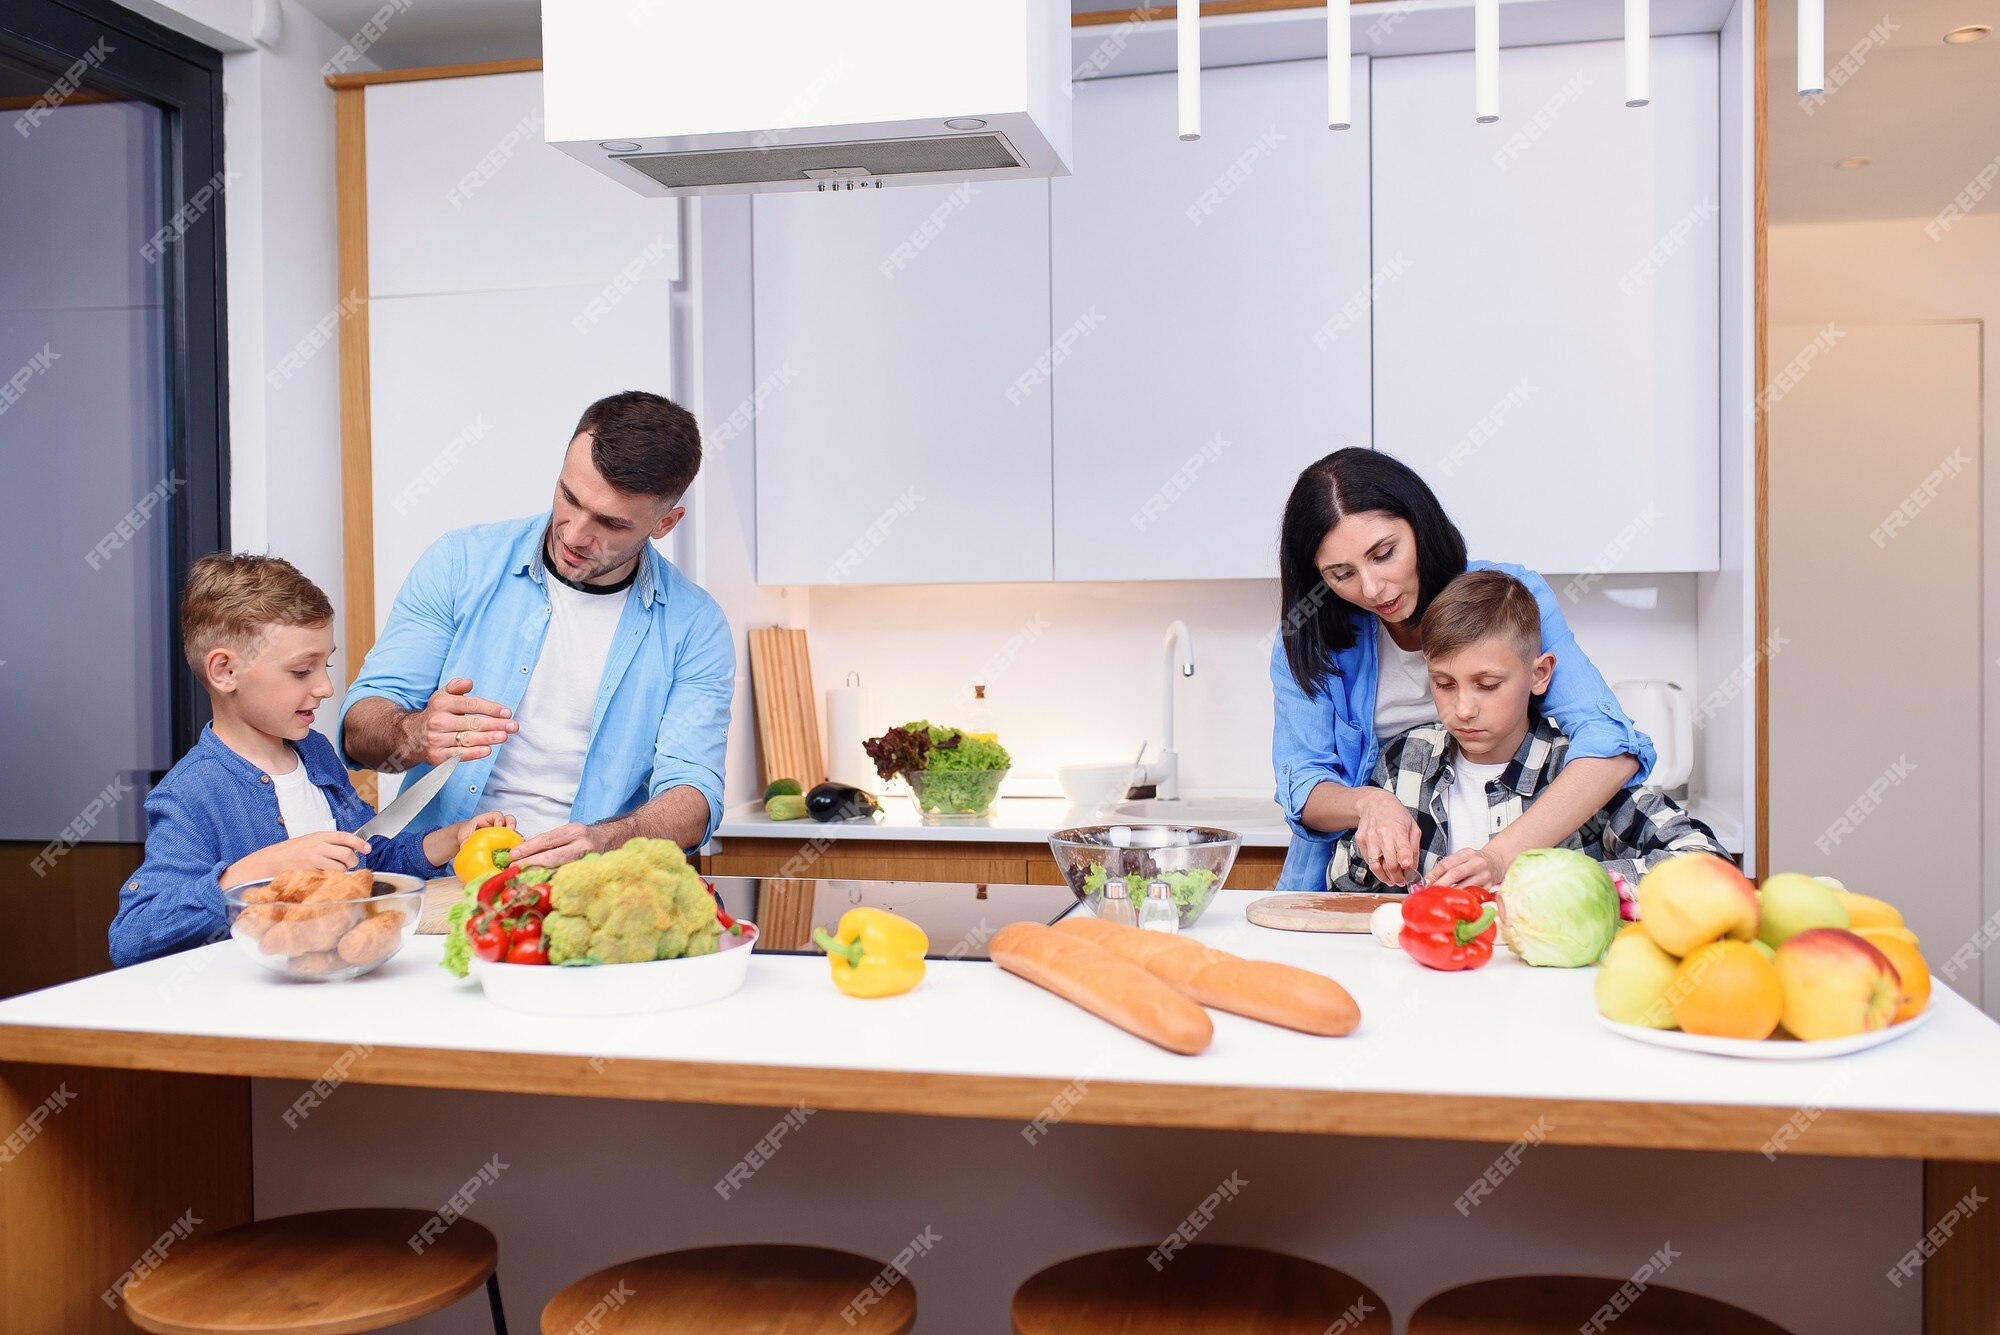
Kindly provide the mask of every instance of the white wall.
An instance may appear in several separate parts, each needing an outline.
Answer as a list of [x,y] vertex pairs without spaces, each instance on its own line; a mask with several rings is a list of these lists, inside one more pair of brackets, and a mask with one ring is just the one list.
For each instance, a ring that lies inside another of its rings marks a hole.
[[[227,231],[230,344],[231,542],[236,550],[267,551],[287,558],[329,593],[336,607],[336,643],[345,644],[337,341],[328,341],[275,386],[268,377],[337,308],[333,96],[320,71],[346,40],[296,6],[287,6],[285,27],[273,46],[225,56],[225,146],[229,169],[240,174],[227,196]],[[334,679],[343,683],[356,667],[336,655]],[[337,718],[338,697],[319,713],[323,729]]]
[[[1987,331],[1983,376],[1983,437],[1989,454],[2000,437],[2000,365],[1992,350],[1993,331],[2000,328],[2000,214],[1963,217],[1930,235],[1928,218],[1773,227],[1770,233],[1770,321],[1819,329],[1829,325],[1979,319]],[[1982,469],[1983,603],[1981,665],[1984,677],[1980,718],[1966,720],[1966,744],[1984,732],[1983,829],[2000,829],[2000,710],[1993,706],[2000,686],[2000,574],[1992,535],[2000,532],[2000,469]],[[1873,608],[1881,644],[1888,647],[1883,666],[1893,679],[1899,655],[1926,652],[1921,618],[1894,606]],[[1941,975],[1953,952],[1967,945],[1982,951],[1983,980],[1953,979],[1962,991],[2000,1003],[2000,952],[1984,951],[1981,942],[1926,941],[1927,954]],[[1911,876],[1926,874],[1925,850],[1934,839],[1954,837],[1933,827],[1921,810],[1898,815],[1885,805],[1880,820],[1906,820]],[[2000,908],[2000,840],[1986,840],[1977,918],[1986,924]],[[1771,374],[1775,376],[1792,353],[1775,345],[1771,350]],[[1905,441],[1868,441],[1864,447],[1895,450]],[[1892,494],[1880,499],[1884,513],[1904,498]],[[1830,583],[1830,597],[1846,596],[1837,578]],[[1783,800],[1781,785],[1773,782],[1773,807]],[[1866,702],[1841,702],[1841,708],[1867,710]],[[1773,625],[1781,624],[1782,609],[1773,604]],[[1884,384],[1883,394],[1896,394],[1896,386]]]
[[[1180,682],[1175,730],[1184,787],[1272,791],[1269,653],[1280,610],[1277,581],[1166,581],[1140,583],[843,587],[813,589],[809,621],[814,672],[822,691],[856,672],[869,692],[871,728],[922,718],[962,725],[975,680],[986,683],[994,720],[1016,761],[1008,792],[1054,794],[1054,772],[1063,763],[1131,758],[1144,740],[1157,752],[1161,733],[1160,661],[1165,627],[1175,617],[1187,621],[1194,644],[1197,674]],[[1619,576],[1566,606],[1580,643],[1608,680],[1657,676],[1694,688],[1695,576],[1681,574],[1648,579]],[[1606,589],[1657,589],[1657,606],[1648,612],[1618,605]],[[1268,498],[1274,516],[1285,498]]]

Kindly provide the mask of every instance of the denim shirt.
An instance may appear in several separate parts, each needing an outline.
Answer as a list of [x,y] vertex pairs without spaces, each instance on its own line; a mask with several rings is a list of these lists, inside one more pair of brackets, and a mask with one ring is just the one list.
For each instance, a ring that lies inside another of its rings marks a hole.
[[[1334,656],[1332,671],[1319,681],[1320,693],[1308,699],[1291,674],[1282,636],[1274,641],[1270,670],[1275,700],[1272,753],[1277,799],[1293,832],[1278,888],[1287,891],[1323,890],[1333,844],[1346,831],[1323,832],[1306,828],[1300,817],[1309,794],[1323,780],[1350,787],[1367,785],[1382,749],[1374,727],[1379,651],[1371,614],[1356,608],[1354,644]],[[1632,754],[1640,767],[1626,787],[1642,784],[1656,760],[1652,741],[1628,718],[1600,673],[1579,648],[1550,586],[1536,573],[1518,565],[1473,560],[1467,569],[1499,569],[1519,579],[1534,595],[1541,610],[1543,649],[1556,657],[1552,679],[1539,707],[1569,739],[1569,760]]]
[[[590,737],[570,816],[586,825],[628,812],[675,786],[692,786],[709,801],[705,842],[720,820],[726,735],[735,683],[735,653],[727,622],[717,603],[648,543],[618,623],[597,692]],[[362,769],[345,750],[344,720],[357,701],[380,696],[404,710],[416,710],[452,677],[472,680],[472,694],[517,712],[545,640],[551,613],[540,551],[550,514],[455,530],[442,536],[419,558],[399,591],[385,625],[343,700],[341,716],[342,759]],[[413,823],[426,827],[452,823],[476,815],[497,752],[465,761]],[[432,768],[417,765],[405,777],[412,784]]]
[[[148,830],[143,864],[121,889],[118,910],[108,932],[113,963],[121,967],[218,940],[227,927],[219,877],[230,865],[256,851],[290,838],[281,819],[275,787],[265,772],[221,741],[210,726],[146,799]],[[353,832],[376,814],[354,789],[329,740],[315,731],[293,745],[312,783],[322,791],[338,829]],[[443,874],[445,867],[428,862],[420,845],[430,826],[415,823],[397,837],[371,840],[371,850],[361,863],[372,870],[429,878]]]

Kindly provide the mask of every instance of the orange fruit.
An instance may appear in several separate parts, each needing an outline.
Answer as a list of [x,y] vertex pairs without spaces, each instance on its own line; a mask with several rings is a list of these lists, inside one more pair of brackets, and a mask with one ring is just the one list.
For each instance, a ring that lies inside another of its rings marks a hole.
[[1856,933],[1875,946],[1895,968],[1900,978],[1897,1009],[1890,1023],[1901,1023],[1921,1012],[1927,1004],[1931,991],[1931,975],[1913,934],[1904,928],[1859,928]]
[[1689,1034],[1757,1040],[1768,1038],[1777,1028],[1783,1011],[1783,993],[1776,965],[1748,942],[1725,940],[1703,945],[1683,959],[1665,993],[1677,1025]]

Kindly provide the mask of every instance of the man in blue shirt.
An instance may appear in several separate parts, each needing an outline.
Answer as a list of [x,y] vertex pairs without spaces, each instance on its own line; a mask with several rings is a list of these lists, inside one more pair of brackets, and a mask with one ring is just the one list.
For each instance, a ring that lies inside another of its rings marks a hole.
[[638,836],[668,838],[691,850],[704,843],[720,820],[725,743],[734,683],[734,650],[720,607],[651,546],[673,530],[685,513],[680,501],[700,465],[699,433],[692,414],[661,396],[629,390],[587,408],[567,448],[550,512],[456,531],[434,542],[414,566],[342,707],[342,756],[351,767],[420,775],[456,754],[460,766],[415,825],[444,824],[487,809],[511,811],[527,836],[514,858],[529,865],[558,865]]

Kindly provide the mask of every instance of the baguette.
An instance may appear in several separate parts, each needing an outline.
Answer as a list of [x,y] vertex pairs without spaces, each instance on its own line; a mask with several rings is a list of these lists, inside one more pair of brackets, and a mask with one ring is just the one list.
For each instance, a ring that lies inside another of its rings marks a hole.
[[1018,922],[1001,929],[988,943],[988,955],[1000,967],[1050,991],[1126,1031],[1173,1052],[1192,1056],[1204,1050],[1212,1039],[1213,1023],[1199,1005],[1142,967],[1090,941],[1039,924]]
[[1246,959],[1175,934],[1148,931],[1091,918],[1068,917],[1049,930],[1093,942],[1137,964],[1198,1003],[1258,1020],[1320,1036],[1344,1036],[1357,1027],[1361,1014],[1351,995],[1335,981],[1315,972],[1284,964]]

